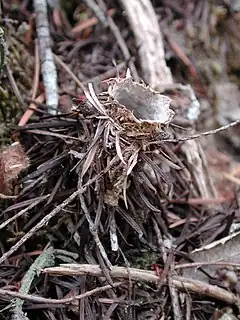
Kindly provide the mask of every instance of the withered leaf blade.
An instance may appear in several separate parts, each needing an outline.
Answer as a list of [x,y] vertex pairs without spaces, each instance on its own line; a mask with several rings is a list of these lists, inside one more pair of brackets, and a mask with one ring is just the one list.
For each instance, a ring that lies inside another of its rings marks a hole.
[[98,148],[98,143],[96,143],[90,150],[85,161],[83,165],[82,170],[81,176],[83,177],[86,173],[90,167],[93,161],[96,154],[96,152]]
[[120,159],[125,166],[126,164],[126,162],[124,160],[123,155],[121,150],[120,141],[119,133],[116,133],[115,139],[116,149],[117,154]]

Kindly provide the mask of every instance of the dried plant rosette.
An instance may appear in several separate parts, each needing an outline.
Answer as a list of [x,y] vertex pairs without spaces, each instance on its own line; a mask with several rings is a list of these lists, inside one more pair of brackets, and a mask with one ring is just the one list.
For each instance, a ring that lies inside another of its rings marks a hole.
[[119,203],[119,199],[123,199],[128,209],[127,190],[130,185],[128,179],[137,164],[144,161],[139,159],[140,152],[148,149],[148,143],[153,140],[160,139],[166,135],[165,129],[172,120],[174,113],[170,108],[170,99],[147,86],[133,81],[128,71],[126,77],[122,79],[116,78],[107,80],[108,86],[108,91],[96,96],[91,83],[85,93],[87,99],[86,103],[81,105],[78,111],[84,116],[91,118],[95,117],[95,134],[83,160],[80,173],[81,179],[87,176],[85,174],[97,166],[95,162],[101,162],[98,166],[105,170],[104,181],[104,202],[112,206],[117,207]]

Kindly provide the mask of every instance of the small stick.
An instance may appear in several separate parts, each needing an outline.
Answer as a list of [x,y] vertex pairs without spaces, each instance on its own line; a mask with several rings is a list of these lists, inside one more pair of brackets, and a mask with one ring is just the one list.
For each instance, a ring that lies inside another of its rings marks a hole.
[[[41,253],[33,263],[25,274],[21,282],[21,288],[19,289],[19,293],[22,294],[28,294],[29,291],[31,286],[34,279],[38,274],[39,271],[43,268],[49,266],[54,265],[54,251],[51,247]],[[13,302],[13,319],[28,319],[22,309],[24,301],[21,299],[16,298]]]
[[[106,251],[100,240],[97,230],[94,228],[94,224],[92,220],[86,204],[82,193],[80,193],[78,194],[82,209],[88,222],[89,226],[89,230],[92,235],[101,255],[109,269],[111,269],[112,265],[108,258]],[[79,190],[83,189],[82,188],[82,179],[83,178],[79,177],[78,186]]]
[[[219,128],[208,131],[201,133],[186,137],[184,137],[176,139],[166,139],[159,141],[160,143],[165,142],[179,142],[191,140],[196,139],[201,137],[210,135],[215,134],[219,132],[224,131],[239,124],[240,123],[240,119],[239,119],[235,121],[230,123],[227,125],[219,127]],[[150,144],[152,144],[151,142]]]
[[14,245],[10,248],[10,250],[3,254],[1,258],[0,259],[0,264],[4,262],[9,256],[21,247],[21,245],[27,241],[29,239],[40,229],[44,226],[59,212],[75,199],[79,194],[84,192],[87,188],[90,185],[102,176],[99,174],[94,177],[94,178],[89,180],[82,188],[77,190],[73,193],[47,215],[38,223],[27,233]]
[[105,16],[103,12],[95,2],[94,0],[84,0],[84,1],[88,7],[92,10],[99,21],[106,27],[107,27],[107,22]]
[[23,209],[20,211],[15,215],[11,217],[5,221],[1,224],[0,225],[0,230],[2,229],[10,223],[15,220],[19,217],[21,216],[33,208],[38,204],[43,201],[49,197],[49,195],[45,195],[47,196],[43,196],[39,198],[28,206],[28,207]]
[[85,87],[84,85],[78,78],[71,70],[58,56],[54,54],[54,57],[57,63],[67,72],[76,83],[82,90],[84,93]]
[[39,297],[27,294],[16,292],[15,292],[8,290],[0,289],[0,295],[5,297],[18,298],[24,300],[26,300],[37,303],[41,303],[55,305],[64,304],[68,304],[77,300],[80,300],[89,296],[100,293],[107,290],[118,287],[123,283],[121,282],[116,282],[111,285],[107,285],[93,289],[82,294],[74,296],[69,298],[57,299],[52,299]]
[[171,298],[173,311],[174,320],[181,320],[183,319],[181,310],[180,306],[178,293],[175,286],[173,284],[171,272],[170,272],[168,276],[168,280],[169,290]]
[[[38,46],[38,42],[36,40],[35,45],[35,68],[34,72],[33,89],[31,100],[35,100],[35,97],[37,103],[43,103],[45,98],[44,94],[42,94],[39,96],[37,98],[36,97],[37,93],[38,88],[39,84],[40,66],[39,50]],[[29,107],[22,116],[18,124],[20,126],[24,126],[28,121],[34,112],[37,108],[36,104],[32,103],[30,103]]]
[[57,114],[58,101],[59,101],[57,85],[57,73],[56,68],[54,62],[53,55],[51,47],[51,40],[49,28],[49,24],[47,16],[47,5],[46,0],[34,0],[34,8],[36,15],[36,29],[38,37],[39,43],[40,56],[41,64],[41,69],[45,88],[46,98],[46,104],[50,106],[48,112],[54,115]]
[[207,261],[203,262],[195,262],[191,263],[179,264],[174,267],[174,269],[192,268],[196,268],[204,266],[210,266],[210,265],[214,266],[229,267],[229,266],[233,267],[240,268],[240,263],[229,261]]
[[[98,23],[99,21],[97,17],[97,15],[95,12],[96,17],[89,18],[88,20],[84,21],[81,22],[74,27],[72,28],[71,32],[74,36],[75,35],[79,33],[80,33],[86,29],[92,27]],[[107,14],[111,16],[117,11],[114,9],[109,9],[107,13]],[[89,0],[85,0],[86,3]],[[88,6],[90,7],[89,3]]]
[[[115,23],[111,16],[107,15],[106,17],[105,12],[107,13],[107,9],[105,3],[101,0],[97,0],[98,4],[98,7],[95,3],[95,7],[98,8],[98,12],[102,12],[102,15],[103,13],[105,17],[105,21],[103,24],[104,26],[108,25],[114,36],[122,52],[125,59],[128,64],[131,71],[131,73],[135,81],[139,81],[139,76],[136,68],[132,60],[131,61],[131,56],[127,46],[124,40],[118,27]],[[94,1],[89,0],[85,0],[86,3],[92,2]]]
[[14,92],[17,98],[21,108],[23,110],[24,106],[25,108],[25,103],[20,92],[16,82],[14,78],[13,74],[9,66],[10,65],[6,65],[6,69],[8,78]]

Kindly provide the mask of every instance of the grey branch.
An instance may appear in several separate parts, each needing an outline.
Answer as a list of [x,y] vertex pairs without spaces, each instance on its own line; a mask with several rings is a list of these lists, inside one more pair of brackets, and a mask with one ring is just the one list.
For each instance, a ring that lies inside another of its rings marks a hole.
[[[189,279],[183,277],[177,276],[172,276],[172,285],[177,289],[183,291],[190,291],[202,295],[215,298],[221,301],[239,306],[240,305],[240,301],[238,297],[232,293],[228,291],[217,286],[211,285],[207,283],[201,281]],[[79,264],[63,264],[59,267],[47,268],[42,271],[48,274],[61,276],[66,275],[83,275],[100,276],[104,276],[102,271],[99,265]],[[115,266],[112,266],[111,270],[109,271],[112,278],[129,279],[129,277],[134,281],[138,281],[152,283],[159,283],[159,278],[154,271],[138,269],[134,268],[127,268]]]
[[49,29],[49,25],[47,15],[47,7],[46,0],[34,0],[34,8],[36,15],[36,27],[39,43],[40,56],[41,64],[41,70],[44,84],[45,88],[46,100],[46,104],[50,107],[49,111],[52,115],[57,113],[58,102],[57,77],[57,73],[54,61],[54,59],[51,47],[51,39]]

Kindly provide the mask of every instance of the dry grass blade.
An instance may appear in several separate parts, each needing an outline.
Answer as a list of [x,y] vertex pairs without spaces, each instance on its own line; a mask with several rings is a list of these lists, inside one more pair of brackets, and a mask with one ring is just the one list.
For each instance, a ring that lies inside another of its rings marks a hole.
[[98,141],[99,140],[104,129],[104,126],[102,122],[100,121],[98,124],[97,131],[96,129],[95,135],[92,142],[88,148],[87,157],[82,167],[82,171],[81,176],[82,178],[88,170],[96,154],[97,150],[99,146]]
[[[130,175],[136,165],[138,161],[138,159],[140,148],[136,149],[138,150],[135,150],[129,159],[128,163],[127,176]],[[134,147],[132,146],[131,145],[130,149],[134,150]]]
[[143,232],[142,230],[135,220],[122,209],[120,208],[117,209],[117,210],[120,214],[134,230],[138,233],[139,237],[140,240],[143,236]]
[[118,155],[121,161],[125,166],[126,164],[126,162],[124,160],[121,149],[120,142],[120,136],[118,132],[116,132],[115,141],[117,155]]
[[98,143],[95,143],[90,149],[90,151],[89,151],[86,159],[82,167],[81,177],[85,177],[84,176],[88,170],[89,168],[92,164],[97,151],[99,147]]

